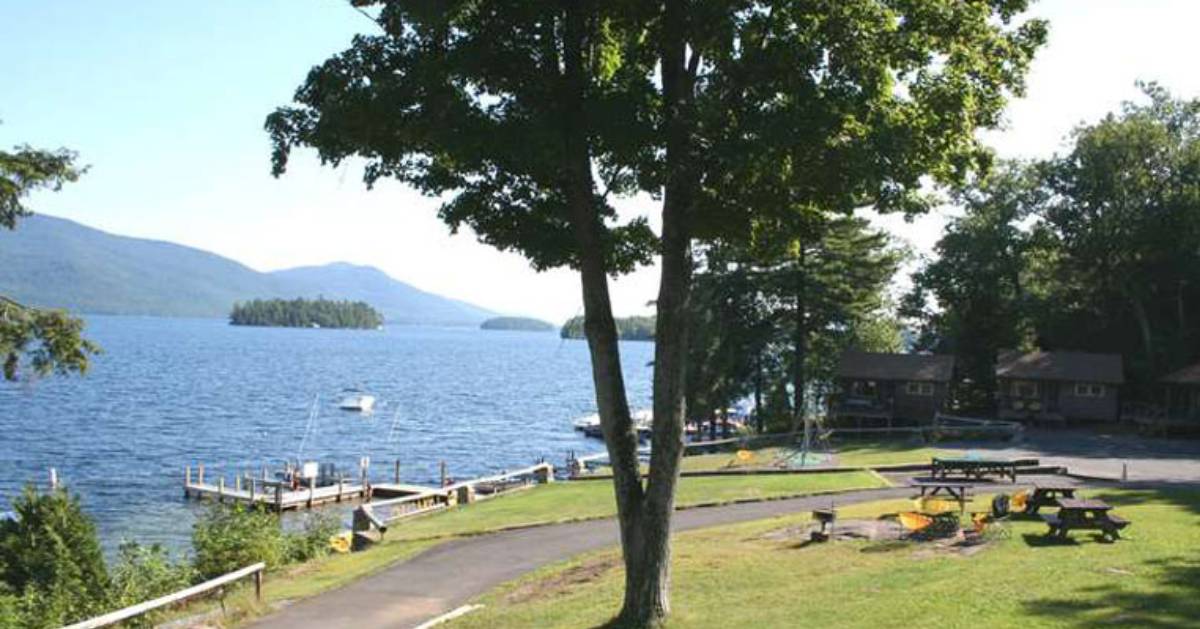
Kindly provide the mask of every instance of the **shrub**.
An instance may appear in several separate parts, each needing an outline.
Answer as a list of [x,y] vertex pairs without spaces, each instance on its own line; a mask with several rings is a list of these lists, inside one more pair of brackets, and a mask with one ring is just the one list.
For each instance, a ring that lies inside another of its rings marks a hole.
[[330,538],[340,532],[342,528],[339,518],[329,513],[312,512],[306,515],[305,521],[301,530],[287,535],[288,560],[294,562],[305,562],[330,553]]
[[209,509],[195,524],[192,540],[195,553],[194,568],[203,578],[213,578],[258,562],[265,562],[271,568],[281,566],[288,558],[288,541],[281,529],[278,517],[261,506],[247,507],[239,504],[230,506],[218,504]]
[[78,621],[104,611],[108,603],[109,579],[94,524],[81,509],[78,498],[61,488],[44,494],[29,486],[11,503],[15,518],[0,521],[0,581],[7,593],[0,591],[0,614],[19,617],[18,625],[32,627],[53,627]]
[[[158,544],[143,546],[135,542],[125,542],[120,547],[117,561],[112,571],[112,607],[122,608],[150,600],[186,588],[194,582],[196,574],[189,562],[172,560],[167,550]],[[135,626],[151,626],[143,616],[135,621],[127,621]]]

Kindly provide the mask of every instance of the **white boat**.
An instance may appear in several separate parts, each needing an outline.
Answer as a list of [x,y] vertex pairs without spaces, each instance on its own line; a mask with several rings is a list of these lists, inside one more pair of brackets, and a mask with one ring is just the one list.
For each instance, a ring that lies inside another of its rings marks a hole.
[[367,394],[355,389],[348,389],[342,392],[342,397],[338,404],[338,409],[363,412],[370,412],[372,409],[376,400],[374,396]]
[[598,414],[591,414],[574,420],[573,424],[575,430],[587,432],[591,429],[598,429],[600,425],[600,418]]

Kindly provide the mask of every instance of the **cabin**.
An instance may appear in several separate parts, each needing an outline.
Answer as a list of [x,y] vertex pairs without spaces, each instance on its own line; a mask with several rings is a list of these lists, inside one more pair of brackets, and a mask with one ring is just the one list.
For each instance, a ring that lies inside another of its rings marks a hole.
[[1167,419],[1173,423],[1181,423],[1194,422],[1196,427],[1200,427],[1200,362],[1168,374],[1159,380],[1164,387],[1165,402],[1164,407]]
[[1002,419],[1064,425],[1068,422],[1111,422],[1119,419],[1119,388],[1124,383],[1123,364],[1121,355],[1070,351],[1039,351],[1024,353],[1010,350],[1000,353],[996,368],[998,416]]
[[930,423],[939,411],[944,410],[954,373],[955,358],[947,355],[879,353],[849,351],[842,354],[835,375],[836,392],[830,399],[829,417],[836,422],[883,425],[890,428],[893,424]]

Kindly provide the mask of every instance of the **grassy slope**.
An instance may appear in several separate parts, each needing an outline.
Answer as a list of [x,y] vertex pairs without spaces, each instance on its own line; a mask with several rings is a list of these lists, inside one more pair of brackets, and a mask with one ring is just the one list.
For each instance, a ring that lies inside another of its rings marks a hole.
[[[403,523],[389,529],[387,539],[412,539],[477,533],[506,527],[610,516],[616,512],[611,482],[605,480],[551,484],[514,495],[506,496]],[[697,477],[681,479],[677,496],[677,505],[684,506],[761,498],[770,498],[834,490],[870,488],[886,486],[880,477],[864,472],[793,475],[773,475],[738,477]]]
[[[1118,513],[1134,522],[1123,542],[1099,544],[1085,532],[1073,533],[1076,544],[1040,545],[1045,526],[1038,521],[1017,521],[1008,526],[1010,536],[970,557],[931,555],[907,544],[844,542],[799,548],[795,541],[764,539],[761,534],[806,520],[800,515],[682,534],[676,541],[672,627],[776,627],[791,626],[848,627],[881,626],[996,627],[1000,626],[1087,627],[1095,626],[1170,627],[1194,626],[1200,610],[1195,584],[1200,582],[1200,491],[1090,491],[1118,507]],[[481,599],[486,607],[448,625],[458,629],[473,627],[592,627],[605,622],[619,605],[621,578],[614,551],[604,551],[546,569],[501,588]],[[906,501],[844,508],[840,515],[845,518],[910,508]]]

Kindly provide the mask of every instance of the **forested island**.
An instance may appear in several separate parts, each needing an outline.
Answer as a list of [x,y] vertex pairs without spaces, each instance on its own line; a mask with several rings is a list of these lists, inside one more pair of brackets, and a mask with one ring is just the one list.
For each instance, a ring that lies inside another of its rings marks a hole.
[[236,303],[230,314],[230,324],[249,326],[373,329],[382,326],[384,319],[380,313],[367,303],[359,301],[337,301],[320,298],[316,299],[295,298],[290,300],[282,299],[257,299],[243,303]]
[[[655,337],[655,325],[656,321],[654,316],[633,316],[615,319],[619,338],[623,340],[653,341]],[[560,336],[565,339],[584,339],[584,317],[578,316],[567,321],[561,328]]]
[[483,322],[480,327],[484,330],[507,330],[544,332],[553,330],[555,326],[548,322],[537,319],[526,317],[501,316],[488,319]]

